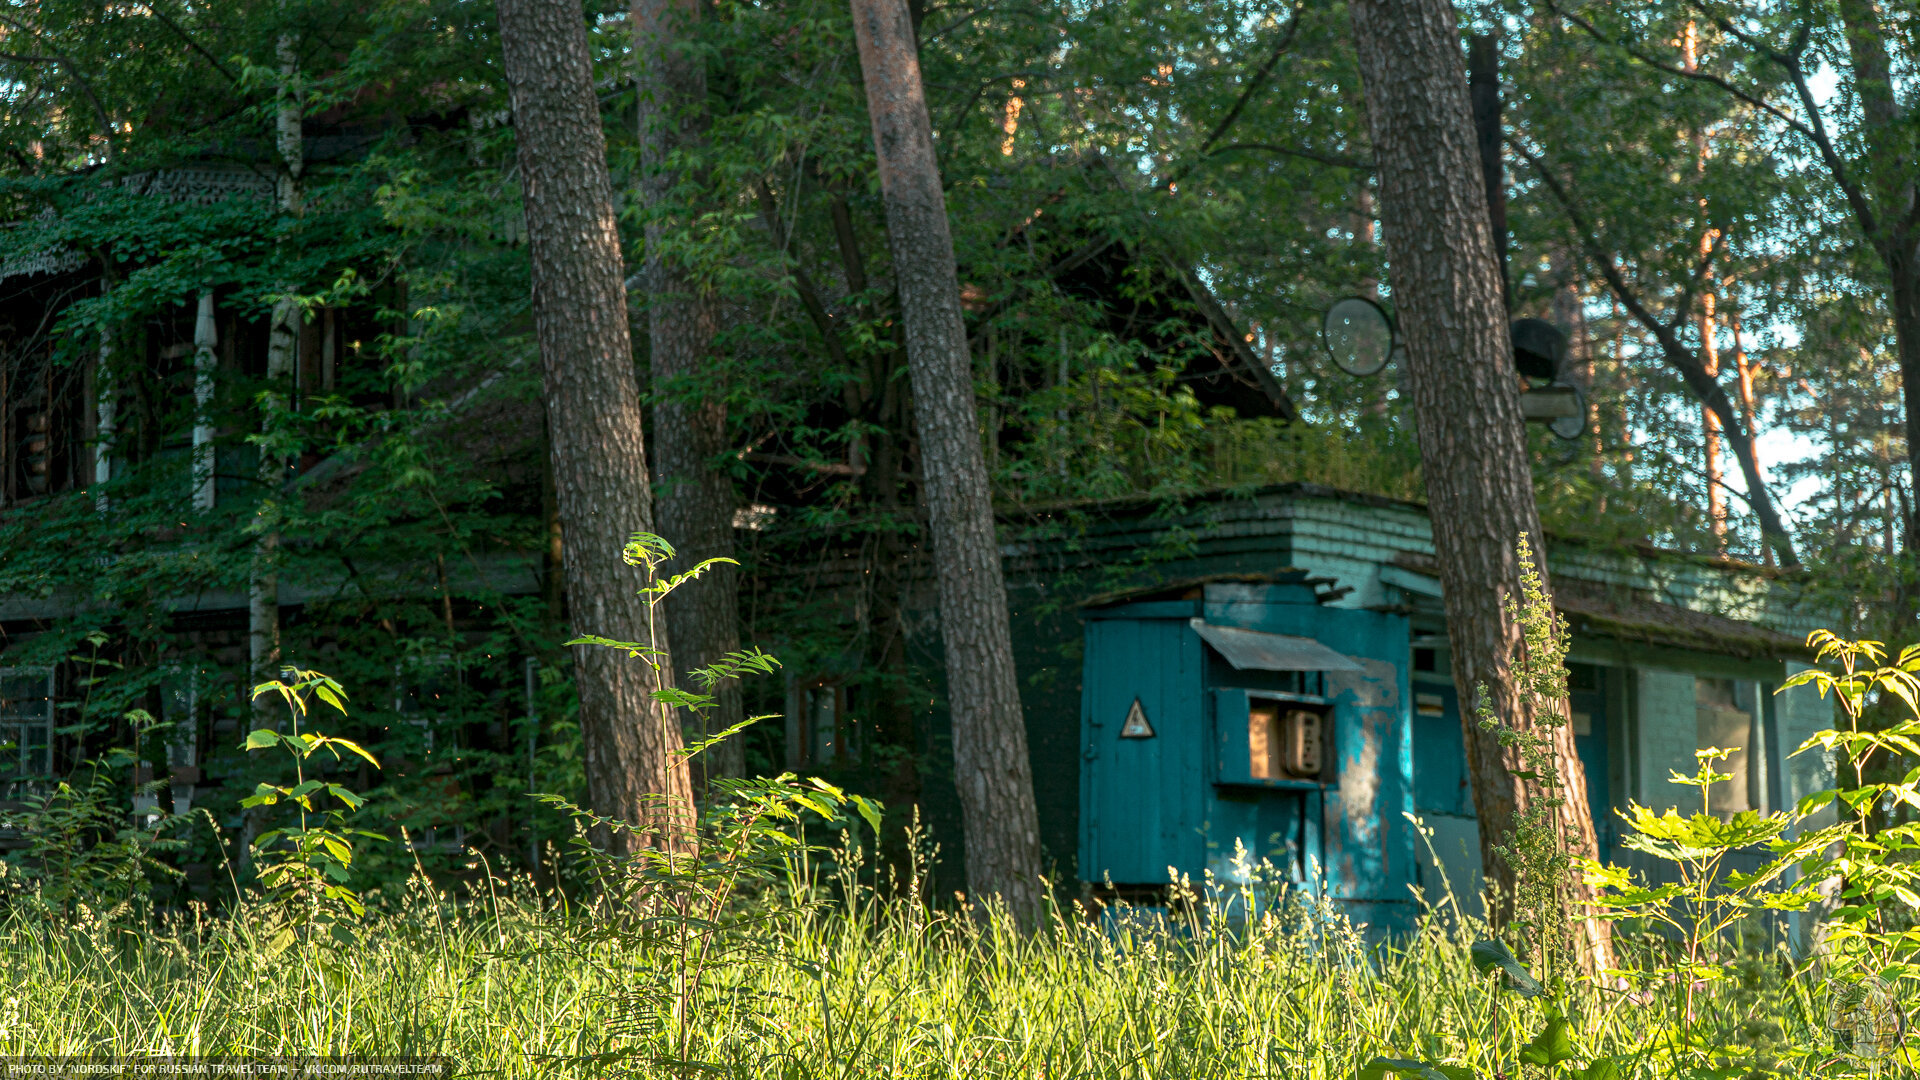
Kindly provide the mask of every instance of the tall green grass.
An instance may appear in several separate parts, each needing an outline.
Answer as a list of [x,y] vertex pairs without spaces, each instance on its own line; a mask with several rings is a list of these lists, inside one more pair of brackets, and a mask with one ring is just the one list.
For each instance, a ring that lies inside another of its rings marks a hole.
[[[1407,938],[1375,947],[1331,908],[1282,893],[1222,890],[1166,912],[1062,906],[1040,932],[1024,936],[997,913],[885,894],[846,875],[807,890],[791,888],[742,907],[724,931],[695,1014],[694,1064],[671,1061],[673,1019],[636,990],[677,957],[616,916],[573,907],[524,880],[485,883],[459,903],[415,877],[404,896],[370,910],[352,943],[311,936],[275,953],[268,939],[272,913],[245,906],[219,916],[200,908],[148,918],[56,917],[18,906],[0,924],[0,1054],[449,1055],[465,1075],[1016,1078],[1347,1078],[1377,1054],[1468,1064],[1477,1076],[1515,1075],[1514,1054],[1538,1025],[1534,1007],[1474,971],[1467,946],[1482,928],[1430,912]],[[1583,1053],[1617,1055],[1637,1077],[1673,1077],[1659,1006],[1605,990],[1570,989]],[[1820,1005],[1805,980],[1785,977],[1772,992],[1742,1002],[1738,991],[1703,1000],[1708,1027],[1724,1026],[1735,1045],[1739,1026],[1761,1008],[1797,1039],[1814,1039]]]

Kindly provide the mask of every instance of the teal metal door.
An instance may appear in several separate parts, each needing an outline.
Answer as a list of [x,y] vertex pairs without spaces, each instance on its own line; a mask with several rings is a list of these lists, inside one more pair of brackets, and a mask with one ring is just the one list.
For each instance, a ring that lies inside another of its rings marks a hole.
[[1615,831],[1609,782],[1608,713],[1604,679],[1606,675],[1605,669],[1583,666],[1573,667],[1569,691],[1569,701],[1576,751],[1582,763],[1589,807],[1602,860],[1611,858]]
[[1096,884],[1135,885],[1166,884],[1170,865],[1190,874],[1203,863],[1202,817],[1203,757],[1207,750],[1203,699],[1201,642],[1186,623],[1193,606],[1188,604],[1180,618],[1101,618],[1088,621],[1082,717],[1082,793],[1080,868],[1082,878]]

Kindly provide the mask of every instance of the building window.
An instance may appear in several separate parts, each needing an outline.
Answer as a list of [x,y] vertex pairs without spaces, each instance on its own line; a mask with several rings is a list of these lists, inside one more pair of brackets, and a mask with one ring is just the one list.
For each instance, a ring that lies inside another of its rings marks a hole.
[[0,801],[14,801],[28,795],[36,784],[52,776],[53,716],[53,674],[51,668],[0,668]]
[[831,767],[855,764],[860,760],[864,747],[863,726],[854,715],[859,691],[838,679],[821,677],[796,681],[791,690],[792,722],[789,733],[794,742],[792,757],[794,767]]
[[74,474],[84,467],[75,451],[84,447],[86,433],[82,428],[81,410],[74,406],[76,374],[59,371],[50,352],[43,356],[0,358],[0,502],[12,503],[70,489]]
[[210,680],[210,673],[176,665],[168,668],[162,684],[162,712],[166,725],[166,758],[173,811],[177,816],[191,812],[196,789],[202,780],[199,756],[200,715],[204,712],[203,689]]
[[407,844],[412,851],[463,850],[466,844],[465,822],[447,820],[459,806],[462,791],[452,763],[459,758],[461,717],[454,708],[466,683],[465,673],[451,654],[443,653],[413,658],[395,666],[396,687],[394,710],[417,734],[420,760],[408,763],[407,771],[421,787],[422,803],[417,807],[429,820],[408,830]]
[[1734,679],[1696,678],[1696,746],[1700,748],[1716,747],[1731,752],[1727,757],[1711,764],[1713,772],[1730,775],[1729,779],[1714,783],[1706,791],[1707,805],[1714,813],[1726,816],[1755,808],[1750,773],[1753,721],[1752,712],[1740,707],[1739,685]]

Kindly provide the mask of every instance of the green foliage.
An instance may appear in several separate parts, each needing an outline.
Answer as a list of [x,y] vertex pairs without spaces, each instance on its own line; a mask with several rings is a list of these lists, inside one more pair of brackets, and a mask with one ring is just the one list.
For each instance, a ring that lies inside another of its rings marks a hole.
[[1476,969],[1486,974],[1497,970],[1506,976],[1505,986],[1524,997],[1534,997],[1543,993],[1545,988],[1525,967],[1505,943],[1496,939],[1486,939],[1473,942],[1470,949],[1470,957]]
[[[1896,782],[1869,782],[1867,778],[1877,759],[1920,758],[1920,646],[1909,646],[1889,665],[1885,648],[1880,642],[1845,640],[1823,629],[1808,637],[1819,658],[1838,669],[1808,668],[1787,681],[1782,688],[1809,684],[1839,703],[1848,727],[1817,732],[1794,752],[1837,753],[1854,783],[1805,796],[1795,810],[1805,820],[1836,804],[1846,808],[1839,823],[1805,832],[1798,842],[1805,850],[1797,868],[1805,881],[1838,883],[1824,927],[1824,943],[1831,951],[1828,961],[1842,977],[1856,980],[1868,974],[1890,983],[1920,982],[1920,930],[1913,925],[1920,906],[1920,822],[1910,813],[1896,823],[1879,825],[1875,813],[1920,809],[1920,764]],[[1888,695],[1905,706],[1907,718],[1877,730],[1862,723],[1866,706],[1877,696]]]
[[[150,895],[154,879],[179,878],[181,874],[162,857],[185,846],[177,835],[192,819],[156,813],[143,822],[127,814],[129,793],[151,795],[161,785],[157,780],[128,786],[114,779],[132,773],[139,758],[118,747],[99,758],[84,761],[73,775],[26,793],[18,808],[5,812],[5,821],[25,839],[25,846],[7,853],[0,867],[0,898],[34,907],[45,906],[64,918],[83,905],[108,918],[119,918]],[[137,711],[127,717],[137,733],[152,730],[151,716]]]
[[[738,565],[737,560],[724,557],[706,559],[684,571],[662,577],[659,570],[677,556],[670,542],[651,533],[635,533],[623,548],[622,557],[627,564],[643,568],[646,580],[639,592],[647,604],[648,641],[627,643],[589,634],[569,640],[566,645],[586,644],[623,650],[653,667],[659,682],[651,696],[671,708],[684,709],[704,717],[716,703],[711,691],[719,682],[752,674],[769,674],[780,665],[775,658],[752,647],[723,656],[707,666],[692,669],[687,673],[702,687],[698,693],[674,686],[666,664],[667,652],[652,645],[658,634],[658,607],[672,591],[721,564]],[[721,741],[770,716],[756,716],[708,738],[685,752],[696,753]]]
[[[547,565],[539,384],[510,110],[489,5],[379,2],[344,10],[306,0],[230,12],[165,1],[141,16],[56,0],[14,14],[22,47],[1,57],[0,204],[6,258],[70,249],[113,288],[83,288],[6,331],[6,364],[53,355],[65,386],[86,382],[106,326],[119,342],[93,377],[121,394],[113,476],[105,485],[31,501],[0,514],[0,595],[63,601],[44,635],[8,646],[9,663],[66,657],[93,632],[118,668],[84,705],[90,752],[174,663],[197,674],[203,720],[246,722],[248,674],[213,642],[170,633],[168,598],[243,593],[262,528],[285,538],[266,566],[308,597],[284,644],[361,692],[341,730],[389,765],[359,786],[380,829],[446,836],[460,823],[507,823],[518,859],[562,838],[519,797],[532,787],[583,796],[564,651],[557,572]],[[983,437],[998,505],[1022,510],[1139,497],[1170,508],[1202,491],[1299,480],[1412,500],[1424,492],[1400,369],[1362,383],[1335,372],[1317,343],[1318,313],[1336,296],[1393,290],[1374,222],[1364,103],[1343,7],[1213,0],[1171,8],[1131,1],[1091,7],[955,11],[922,26],[922,57],[968,313]],[[924,549],[898,308],[847,8],[826,0],[714,5],[688,32],[687,51],[708,70],[707,137],[680,151],[677,186],[654,212],[621,199],[628,265],[644,260],[646,231],[723,298],[722,335],[696,375],[645,385],[649,402],[695,396],[727,406],[728,444],[716,464],[768,521],[741,545],[749,637],[809,671],[852,669],[864,722],[891,733],[868,770],[914,792],[932,710],[920,658],[898,642],[898,581]],[[1712,155],[1697,182],[1672,176],[1691,148],[1674,123],[1746,136],[1758,118],[1646,80],[1533,7],[1509,6],[1511,115],[1529,138],[1575,168],[1642,276],[1670,285],[1696,238],[1701,193],[1725,210],[1728,250],[1763,251],[1766,223],[1826,197],[1766,153]],[[1623,318],[1610,316],[1540,191],[1522,174],[1514,190],[1516,314],[1544,314],[1567,289],[1583,302],[1595,366],[1595,446],[1536,443],[1543,515],[1554,530],[1704,547],[1715,543],[1698,504],[1697,422]],[[1741,303],[1805,323],[1804,346],[1770,345],[1761,393],[1846,390],[1862,415],[1895,399],[1882,353],[1857,380],[1841,371],[1879,324],[1835,228],[1819,229],[1820,271],[1746,268]],[[269,172],[281,40],[299,56],[298,100],[313,140],[299,216],[244,198],[173,202],[138,194],[152,171],[227,162]],[[184,513],[195,405],[187,363],[153,358],[191,335],[192,304],[211,288],[223,317],[219,375],[207,406],[222,494],[212,513]],[[587,7],[616,190],[639,184],[627,31],[614,4]],[[1213,372],[1230,342],[1192,304],[1187,280],[1204,283],[1301,410],[1302,424],[1238,414],[1218,402],[1237,377]],[[316,340],[331,319],[341,340],[334,387],[268,385],[251,326],[290,299]],[[1830,470],[1836,508],[1896,460],[1814,410],[1793,421],[1851,448]],[[809,572],[831,558],[875,581],[871,619],[821,599]],[[252,791],[260,765],[224,747],[204,765],[225,791]],[[539,659],[536,717],[513,701],[504,660]],[[412,861],[368,851],[363,880],[398,887]],[[302,464],[289,485],[259,481],[261,453]],[[435,873],[462,869],[467,855],[433,845],[419,855]],[[1672,5],[1623,13],[1633,27],[1664,28]],[[769,734],[753,745],[763,766],[778,759]],[[1062,515],[1063,528],[1085,529],[1098,512]]]
[[[626,985],[616,999],[624,1027],[644,1037],[632,1045],[590,1057],[596,1066],[642,1057],[658,1068],[719,1068],[694,1056],[711,1052],[704,1031],[712,1018],[724,1010],[755,1007],[739,987],[739,968],[799,962],[775,947],[771,927],[805,909],[778,886],[805,878],[807,857],[822,850],[802,840],[809,819],[844,831],[846,814],[857,814],[878,835],[884,807],[817,778],[803,782],[789,772],[772,778],[710,778],[696,823],[686,827],[692,808],[676,806],[669,795],[653,793],[640,823],[593,814],[556,794],[536,798],[567,813],[579,826],[570,847],[581,876],[593,885],[599,921],[591,936],[616,945],[625,964],[640,958],[643,977]],[[704,716],[716,701],[711,691],[723,680],[773,672],[779,662],[757,649],[738,651],[690,672],[703,692],[676,688],[657,641],[656,609],[676,588],[731,558],[707,559],[680,573],[662,577],[659,569],[676,556],[670,542],[650,533],[635,533],[623,550],[623,560],[644,570],[649,638],[643,642],[622,642],[591,635],[568,642],[618,648],[650,665],[656,673],[654,700]],[[677,769],[710,748],[768,717],[756,715],[678,751]]]
[[[568,944],[606,943],[618,959],[600,970],[621,988],[610,1000],[624,1044],[589,1057],[597,1067],[638,1060],[656,1068],[722,1068],[720,1061],[704,1060],[714,1052],[712,1023],[738,1010],[777,1010],[777,994],[742,988],[748,973],[785,964],[811,974],[818,969],[783,949],[780,931],[808,909],[808,895],[783,887],[805,877],[807,859],[826,850],[801,839],[808,821],[839,831],[850,827],[846,815],[856,814],[878,833],[882,806],[815,778],[803,782],[790,773],[764,779],[715,778],[695,829],[673,831],[656,824],[642,825],[598,816],[553,795],[540,800],[569,814],[580,826],[571,848],[582,877],[594,884],[597,921]],[[618,833],[634,837],[630,854],[617,854],[591,839]],[[693,754],[747,726],[745,722],[690,749]]]
[[[796,1076],[904,1076],[933,1080],[1032,1080],[1036,1075],[1211,1080],[1272,1076],[1343,1080],[1366,1076],[1629,1080],[1742,1075],[1739,1070],[1693,1071],[1646,1046],[1657,1011],[1584,983],[1564,987],[1565,1039],[1552,1035],[1533,1001],[1488,990],[1474,975],[1469,939],[1429,917],[1412,938],[1372,949],[1327,923],[1316,903],[1277,891],[1250,908],[1238,887],[1196,889],[1190,914],[1173,921],[1123,906],[1085,912],[1061,907],[1040,934],[1021,933],[1007,915],[929,904],[923,876],[891,885],[865,878],[852,845],[739,890],[716,921],[697,994],[686,1064],[667,947],[678,934],[621,905],[578,905],[525,877],[491,878],[462,901],[417,880],[392,910],[370,908],[357,947],[339,951],[332,976],[307,945],[274,955],[252,906],[223,919],[194,911],[157,915],[138,935],[104,934],[86,920],[47,921],[18,912],[0,918],[0,1051],[44,1055],[64,1046],[194,1046],[203,1054],[279,1053],[446,1054],[466,1069],[510,1078],[696,1074],[789,1080]],[[1829,1059],[1819,982],[1798,970],[1770,1002],[1797,1077],[1861,1077]],[[1577,1056],[1552,1072],[1518,1060],[1535,1043],[1549,1059],[1571,1046]],[[1732,983],[1702,991],[1701,1009],[1742,1007]]]
[[[1750,927],[1761,913],[1804,910],[1814,897],[1803,882],[1791,883],[1790,867],[1817,849],[1817,841],[1784,838],[1796,821],[1791,813],[1742,811],[1725,817],[1712,813],[1705,799],[1709,786],[1727,778],[1710,767],[1728,751],[1710,747],[1696,752],[1700,767],[1693,776],[1673,775],[1672,782],[1701,788],[1703,810],[1685,818],[1671,808],[1660,815],[1636,803],[1621,815],[1631,831],[1621,844],[1672,865],[1676,880],[1661,884],[1638,883],[1626,869],[1584,860],[1586,882],[1595,889],[1595,903],[1600,917],[1661,929],[1667,936],[1651,938],[1643,961],[1614,974],[1645,995],[1663,999],[1670,1019],[1649,1040],[1659,1039],[1672,1060],[1704,1063],[1738,1061],[1753,1069],[1770,1068],[1778,1056],[1762,1021],[1779,1005],[1779,988],[1767,984],[1772,962],[1749,947],[1743,954],[1735,934]],[[1726,1017],[1699,1007],[1699,1001],[1723,984],[1731,984],[1719,996],[1744,1002],[1746,1015],[1739,1032],[1746,1040],[1730,1039]],[[1729,855],[1759,849],[1771,852],[1771,860],[1754,872],[1730,871],[1725,865]]]
[[264,782],[240,804],[247,808],[289,804],[297,809],[297,823],[264,830],[254,839],[258,877],[271,899],[282,907],[289,923],[281,940],[283,947],[298,930],[311,926],[344,930],[343,914],[364,915],[364,905],[351,883],[355,838],[385,840],[380,833],[348,826],[349,819],[366,801],[350,789],[320,775],[308,777],[308,761],[323,749],[337,763],[345,751],[378,768],[378,760],[352,740],[299,729],[313,698],[346,715],[346,695],[338,682],[320,673],[288,667],[280,678],[256,685],[252,696],[278,694],[288,707],[292,722],[291,734],[265,728],[250,731],[243,744],[247,752],[281,749],[292,761],[295,777],[291,786]]
[[[1656,1036],[1672,1060],[1707,1067],[1735,1063],[1769,1076],[1782,1061],[1807,1055],[1788,1047],[1778,1011],[1789,993],[1773,960],[1739,947],[1740,934],[1765,912],[1801,912],[1814,919],[1815,963],[1803,970],[1837,994],[1870,978],[1897,985],[1920,981],[1920,936],[1894,910],[1918,908],[1911,823],[1873,830],[1873,809],[1915,802],[1920,769],[1898,784],[1867,783],[1863,780],[1875,754],[1915,753],[1911,720],[1882,731],[1861,728],[1862,713],[1882,691],[1916,711],[1920,648],[1907,650],[1890,666],[1880,643],[1848,641],[1821,630],[1807,640],[1819,659],[1836,667],[1804,670],[1781,687],[1811,685],[1838,701],[1849,726],[1817,732],[1793,752],[1840,751],[1854,783],[1811,793],[1790,811],[1714,813],[1706,797],[1712,784],[1728,778],[1711,767],[1729,752],[1715,747],[1696,751],[1699,767],[1692,776],[1672,775],[1672,782],[1701,789],[1702,810],[1689,816],[1632,805],[1622,816],[1631,831],[1622,844],[1672,866],[1676,880],[1655,884],[1638,880],[1627,869],[1588,862],[1584,870],[1602,917],[1664,928],[1667,938],[1655,938],[1648,961],[1615,974],[1667,1000],[1670,1018]],[[1735,871],[1726,866],[1730,855],[1756,850],[1766,858],[1755,870]],[[1835,803],[1848,809],[1847,819],[1829,824],[1821,820]],[[1702,1008],[1709,997],[1733,1009]]]
[[1567,626],[1546,594],[1527,535],[1519,535],[1516,550],[1520,573],[1518,596],[1509,593],[1503,601],[1508,618],[1520,628],[1520,639],[1509,656],[1514,681],[1522,699],[1526,717],[1499,717],[1485,685],[1479,686],[1475,711],[1481,729],[1495,732],[1502,747],[1514,751],[1523,767],[1513,772],[1526,796],[1497,851],[1515,872],[1515,925],[1524,928],[1532,944],[1534,961],[1548,982],[1572,954],[1572,916],[1568,884],[1574,854],[1561,826],[1559,810],[1566,805],[1564,778],[1559,775],[1554,752],[1554,732],[1568,723],[1565,659],[1569,650]]
[[[1712,785],[1730,778],[1712,767],[1731,752],[1715,747],[1699,749],[1693,775],[1672,774],[1672,783],[1699,789],[1701,810],[1688,816],[1633,804],[1621,815],[1630,831],[1622,845],[1672,867],[1671,876],[1643,882],[1626,869],[1583,858],[1579,863],[1599,916],[1643,932],[1639,940],[1615,937],[1629,964],[1604,976],[1641,1008],[1642,1028],[1611,1055],[1589,1050],[1598,1015],[1573,1009],[1568,985],[1552,971],[1565,939],[1541,927],[1564,927],[1574,916],[1566,899],[1573,857],[1546,815],[1524,815],[1502,850],[1521,876],[1519,906],[1532,924],[1541,973],[1538,977],[1499,939],[1475,940],[1468,950],[1471,964],[1537,1010],[1531,1039],[1514,1048],[1514,1060],[1548,1075],[1614,1080],[1638,1065],[1654,1065],[1662,1074],[1776,1076],[1790,1066],[1846,1067],[1827,1054],[1826,1033],[1804,1008],[1815,987],[1833,995],[1871,978],[1879,985],[1920,977],[1920,933],[1888,918],[1895,903],[1915,906],[1912,824],[1872,829],[1875,809],[1919,805],[1920,768],[1899,784],[1866,782],[1873,755],[1916,754],[1917,722],[1904,722],[1879,730],[1862,727],[1860,717],[1882,692],[1920,719],[1920,646],[1888,665],[1879,643],[1845,641],[1824,630],[1809,637],[1809,647],[1838,670],[1810,668],[1782,686],[1813,685],[1839,700],[1849,727],[1818,732],[1794,752],[1840,751],[1853,775],[1853,785],[1815,792],[1790,811],[1716,813],[1709,800]],[[1557,717],[1565,699],[1565,629],[1543,592],[1523,537],[1521,598],[1508,603],[1525,645],[1514,661],[1517,680],[1540,716]],[[1819,917],[1817,962],[1802,964],[1765,952],[1758,919],[1770,912],[1808,912]],[[1535,790],[1557,795],[1549,736],[1507,727],[1502,744],[1518,748],[1525,770],[1516,774]],[[1451,1077],[1449,1064],[1433,1057],[1375,1057],[1359,1076]],[[1766,856],[1755,870],[1731,870],[1730,856],[1758,851]],[[1848,820],[1824,825],[1815,816],[1836,803],[1849,809]],[[1811,1032],[1791,1035],[1795,1008]],[[1496,720],[1483,703],[1482,724],[1492,729]],[[1644,1007],[1664,1004],[1664,1017]]]

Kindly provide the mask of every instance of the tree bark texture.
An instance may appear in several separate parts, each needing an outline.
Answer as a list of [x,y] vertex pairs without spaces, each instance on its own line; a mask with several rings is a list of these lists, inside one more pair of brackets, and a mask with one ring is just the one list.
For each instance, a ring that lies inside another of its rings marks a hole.
[[[564,531],[563,567],[570,619],[577,631],[668,647],[666,628],[650,624],[641,571],[620,557],[631,532],[654,530],[638,389],[626,309],[622,262],[581,0],[499,0],[497,7],[514,118],[532,265],[532,308],[543,365],[550,451],[558,515]],[[676,837],[693,802],[686,764],[673,754],[684,745],[671,711],[653,698],[661,680],[651,665],[605,648],[577,645],[574,658],[589,801],[597,813],[661,828],[661,836]]]
[[1916,212],[1916,140],[1908,115],[1895,90],[1881,14],[1870,0],[1840,0],[1837,7],[1842,22],[1860,110],[1866,155],[1867,193],[1849,192],[1856,219],[1878,253],[1888,275],[1898,363],[1902,379],[1904,419],[1912,492],[1903,541],[1908,565],[1896,591],[1895,625],[1911,626],[1916,605],[1911,561],[1920,557],[1920,212]]
[[876,151],[895,279],[900,301],[935,565],[968,887],[979,898],[998,894],[1023,920],[1037,913],[1041,897],[1038,828],[1025,729],[1012,654],[1005,587],[977,418],[972,369],[958,288],[956,265],[909,11],[904,0],[852,0],[852,12]]
[[212,422],[211,410],[216,384],[218,335],[214,292],[209,287],[198,295],[194,337],[194,380],[195,410],[192,444],[193,507],[198,511],[211,511],[215,505],[215,429]]
[[1510,281],[1507,270],[1508,232],[1504,164],[1503,113],[1499,77],[1499,55],[1497,38],[1489,34],[1475,34],[1469,41],[1469,80],[1471,104],[1479,156],[1485,186],[1492,243],[1499,265],[1503,307],[1511,309]]
[[[1503,906],[1513,894],[1514,871],[1495,851],[1530,796],[1513,775],[1519,757],[1479,727],[1469,703],[1482,685],[1496,716],[1524,728],[1536,722],[1509,659],[1521,642],[1520,629],[1504,608],[1518,581],[1516,541],[1524,531],[1536,552],[1543,552],[1497,258],[1494,250],[1457,25],[1449,0],[1355,0],[1350,10],[1379,178],[1381,217],[1401,329],[1407,343],[1411,392],[1446,612],[1455,684],[1461,691],[1463,727],[1486,876]],[[1565,785],[1558,829],[1576,852],[1593,858],[1597,844],[1570,724],[1554,728],[1554,763]],[[1585,918],[1576,937],[1587,971],[1613,966],[1608,924]],[[1578,884],[1573,897],[1577,912],[1592,892]]]
[[[288,392],[298,342],[300,307],[289,295],[276,300],[270,314],[266,369],[268,388],[262,399],[261,431],[266,440],[259,449],[258,476],[265,495],[256,512],[262,530],[255,539],[249,571],[249,657],[252,683],[278,679],[283,662],[277,573],[280,503],[286,493],[289,462],[272,439],[292,401]],[[282,160],[276,186],[277,210],[287,218],[301,213],[300,182],[304,169],[303,110],[296,42],[285,33],[276,40],[276,55],[279,65],[276,119],[276,147]],[[265,695],[251,700],[253,726],[278,730],[281,721],[276,697]],[[258,808],[252,808],[243,816],[241,858],[243,866],[250,862],[254,838],[260,834],[266,815]],[[283,282],[281,292],[290,294],[295,286]]]
[[[654,393],[654,456],[660,483],[656,497],[659,531],[679,552],[673,571],[733,553],[736,500],[732,484],[718,465],[727,448],[727,412],[722,389],[713,384],[711,350],[719,319],[719,301],[710,288],[665,254],[673,227],[673,192],[683,179],[669,164],[674,150],[698,147],[704,138],[706,83],[703,59],[684,45],[701,9],[690,0],[634,0],[631,8],[636,64],[642,204],[646,214],[645,284]],[[739,649],[736,567],[725,563],[677,589],[665,602],[675,678],[681,688],[699,690],[688,673]],[[740,682],[728,679],[714,686],[715,706],[696,735],[710,735],[745,718]],[[693,765],[702,776],[742,776],[745,771],[743,740],[738,735],[706,751]]]

